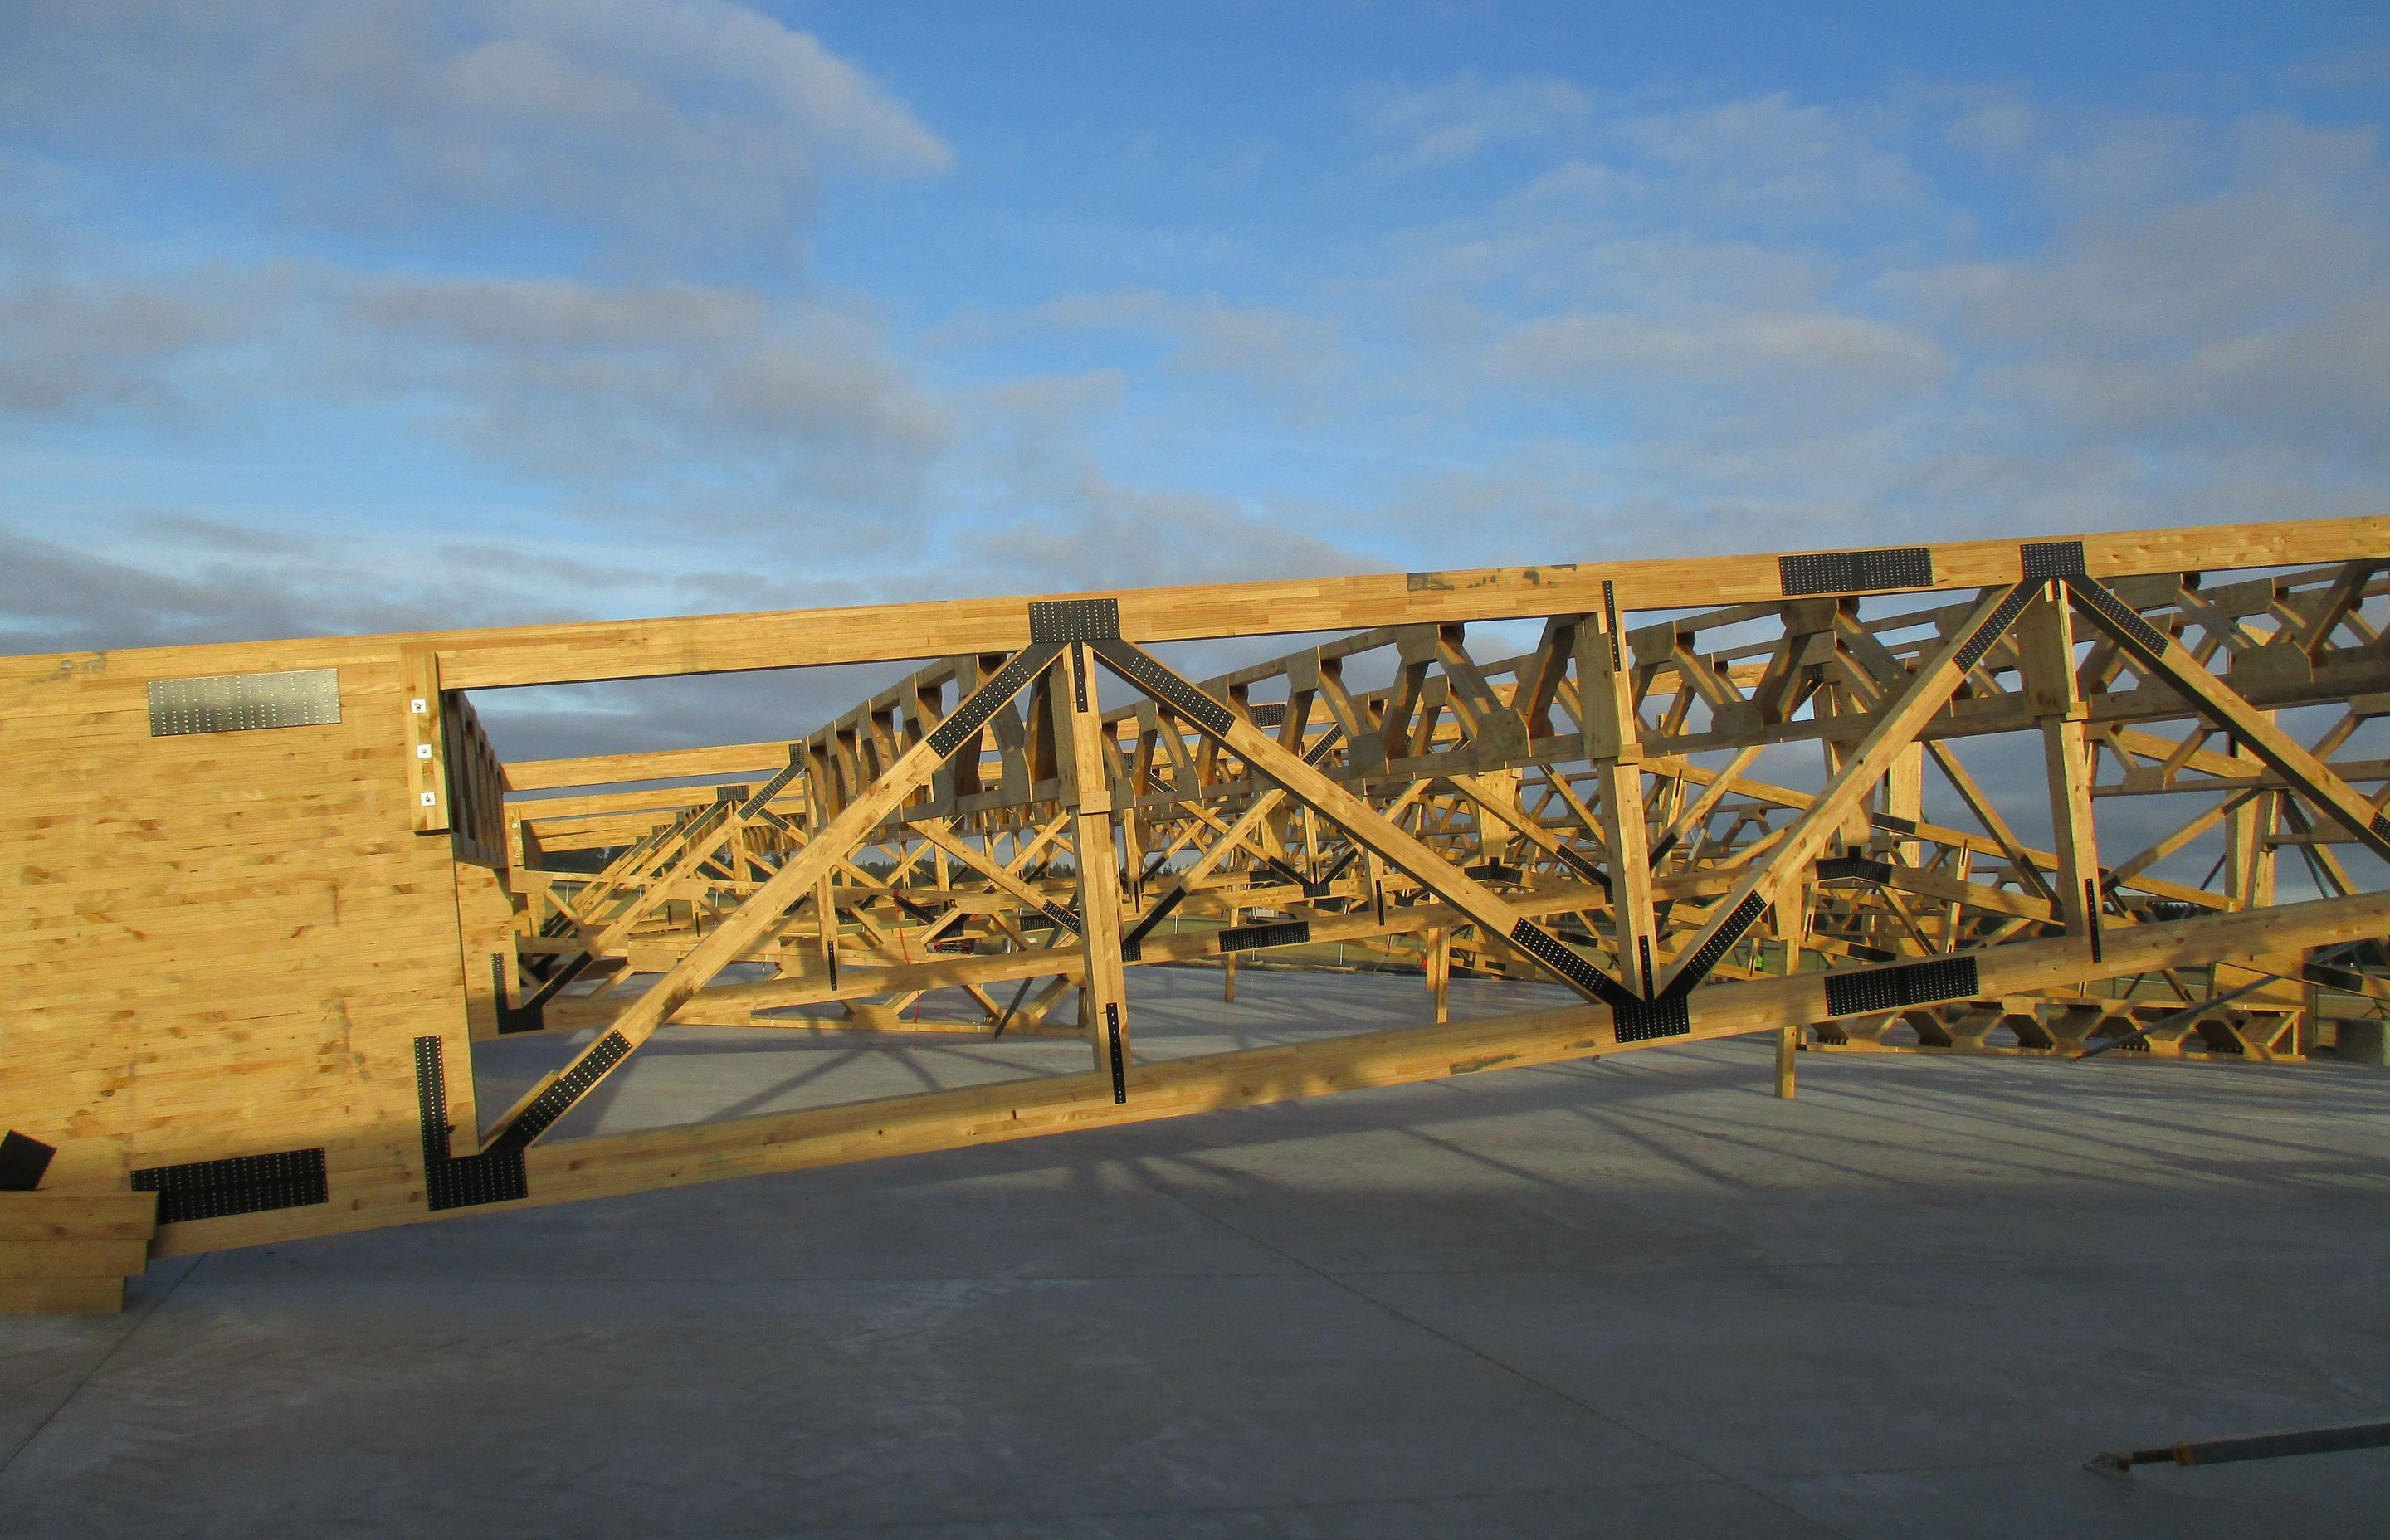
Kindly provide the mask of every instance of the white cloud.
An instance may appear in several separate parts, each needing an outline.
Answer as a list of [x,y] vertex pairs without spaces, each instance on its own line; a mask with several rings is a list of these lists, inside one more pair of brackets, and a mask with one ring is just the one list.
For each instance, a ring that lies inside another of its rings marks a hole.
[[261,180],[285,210],[387,231],[452,235],[463,212],[503,225],[533,218],[689,259],[709,249],[752,242],[777,255],[792,245],[819,173],[844,166],[893,173],[943,171],[953,151],[884,89],[807,35],[747,7],[709,0],[466,0],[433,6],[397,0],[332,6],[273,0],[229,8],[149,0],[94,0],[69,6],[12,6],[0,25],[0,126],[60,155],[125,153]]
[[1629,115],[1605,125],[1605,136],[1619,141],[1664,184],[1683,212],[1729,218],[1756,216],[1816,225],[1884,204],[1915,199],[1925,190],[1923,179],[1907,156],[1882,142],[1900,127],[1882,111],[1798,101],[1784,92]]
[[1114,333],[1158,340],[1165,345],[1165,368],[1189,375],[1231,375],[1280,390],[1315,388],[1331,379],[1346,363],[1339,352],[1339,327],[1327,316],[1284,306],[1230,304],[1214,294],[1175,295],[1152,289],[1060,295],[1006,323],[982,323],[970,329],[984,337],[1046,330]]
[[1413,90],[1381,84],[1356,92],[1353,99],[1368,129],[1400,147],[1369,161],[1370,170],[1392,174],[1462,165],[1498,146],[1534,142],[1565,135],[1587,122],[1592,103],[1579,87],[1559,79],[1525,77],[1485,83],[1473,71],[1464,71],[1439,84]]
[[1689,387],[1712,403],[1731,403],[1757,392],[1775,393],[1810,407],[1849,410],[1930,386],[1947,368],[1947,359],[1929,339],[1881,322],[1833,313],[1715,312],[1668,317],[1632,314],[1569,314],[1530,321],[1491,350],[1487,360],[1497,371],[1548,384],[1633,395],[1658,386]]
[[817,302],[775,299],[749,289],[689,286],[623,287],[570,280],[388,279],[346,285],[337,314],[340,342],[325,365],[326,383],[391,403],[428,399],[427,421],[474,455],[568,486],[644,501],[701,494],[750,528],[770,509],[848,522],[850,539],[900,537],[889,513],[919,508],[927,471],[949,436],[944,409],[891,358],[868,314]]

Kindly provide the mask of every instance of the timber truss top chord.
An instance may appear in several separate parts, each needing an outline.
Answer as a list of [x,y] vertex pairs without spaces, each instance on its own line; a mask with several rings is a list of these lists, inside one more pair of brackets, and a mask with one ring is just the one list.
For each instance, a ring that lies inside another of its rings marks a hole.
[[[1621,1042],[1684,1034],[1694,987],[1815,954],[1825,963],[1957,956],[1988,943],[2073,932],[2097,954],[2116,922],[2229,905],[2229,899],[2142,875],[2170,850],[2101,869],[2086,836],[2094,741],[2133,757],[2151,736],[2119,725],[2196,715],[2202,724],[2156,756],[2175,774],[2225,757],[2242,776],[2270,776],[2378,855],[2389,825],[2360,792],[2209,670],[2222,658],[2268,706],[2336,694],[2315,678],[2372,643],[2361,602],[2381,586],[2363,561],[2204,590],[2182,575],[2121,574],[2138,605],[2098,578],[2084,541],[2010,546],[2002,582],[1967,600],[1862,617],[1858,592],[1931,588],[1948,561],[1928,548],[1782,557],[1777,602],[1728,606],[1627,631],[1612,577],[1598,610],[1548,616],[1533,653],[1482,664],[1468,654],[1465,622],[1377,627],[1196,687],[1123,635],[1119,598],[1027,602],[1026,648],[927,667],[787,751],[811,773],[790,822],[817,828],[757,881],[712,887],[689,909],[715,918],[559,1078],[593,1084],[668,1020],[756,1012],[1023,978],[1034,968],[1078,985],[1099,1064],[1126,1096],[1118,964],[1182,959],[1150,938],[1196,895],[1233,940],[1266,931],[1273,946],[1460,930],[1606,1007]],[[587,883],[553,884],[543,950],[579,966],[655,915],[729,836],[703,809],[686,827],[662,821]],[[2059,850],[2028,851],[1944,743],[2015,729],[2043,734],[2081,780],[2054,809]],[[1974,995],[1973,969],[1956,963],[1877,971],[1842,995],[1890,1008]],[[1825,747],[1832,774],[1811,794],[1761,787],[1741,778],[1755,750],[1808,739]],[[772,980],[709,988],[815,889],[816,955],[780,943]],[[1916,787],[1928,751],[1979,821],[1972,832],[1925,826]],[[547,1085],[498,1121],[499,1140],[539,1136],[560,1105]],[[1391,651],[1393,682],[1370,691],[1345,685],[1350,661]],[[1089,705],[1096,661],[1134,693],[1109,711]],[[925,858],[985,882],[976,900],[925,874]],[[839,970],[840,938],[851,924],[875,944]],[[1703,635],[1774,631],[1705,655]],[[1735,762],[1705,770],[1692,756],[1722,748]],[[2076,620],[2101,636],[2077,660]],[[2242,748],[2201,758],[2219,730]],[[1116,943],[1083,916],[1113,914]],[[1905,764],[1908,795],[1879,793]],[[1051,920],[1042,947],[1018,927]],[[607,928],[583,946],[598,907]],[[1047,686],[1067,663],[1068,696]]]
[[[216,1196],[161,1232],[179,1250],[1153,1116],[1215,1105],[1755,1031],[1814,1031],[1820,1045],[1868,1046],[1904,1022],[1922,1046],[2064,1052],[2125,1036],[2135,1050],[2296,1059],[2316,1031],[2319,990],[2378,1011],[2390,820],[2368,724],[2390,709],[2390,520],[2361,520],[1837,552],[1552,567],[108,655],[109,677],[212,681],[292,669],[391,669],[391,693],[367,704],[344,686],[289,725],[213,732],[177,694],[175,745],[326,733],[326,786],[388,751],[400,829],[454,875],[447,995],[469,1031],[397,1024],[353,1055],[410,1090],[390,1115],[421,1134],[345,1165],[316,1084],[293,1137],[203,1119],[111,1136],[128,1171],[273,1155],[276,1198]],[[569,1137],[565,1121],[672,1024],[1080,1038],[1086,1072],[634,1136]],[[1454,969],[1548,981],[1579,1001],[1529,1016],[1165,1062],[1138,1055],[1127,970],[1264,954],[1299,965],[1417,969],[1436,1002]],[[564,681],[924,657],[933,660],[806,734],[701,749],[501,764],[468,692]],[[473,1097],[466,1035],[586,1032],[557,1071],[486,1118]],[[1165,644],[1292,632],[1335,635],[1212,677],[1189,678]],[[74,660],[22,661],[5,721],[64,720],[41,691],[79,676]],[[37,1137],[72,1125],[78,1091],[65,1080],[5,1112]],[[116,842],[93,854],[115,882],[170,880]],[[278,833],[296,865],[323,861],[295,824]]]

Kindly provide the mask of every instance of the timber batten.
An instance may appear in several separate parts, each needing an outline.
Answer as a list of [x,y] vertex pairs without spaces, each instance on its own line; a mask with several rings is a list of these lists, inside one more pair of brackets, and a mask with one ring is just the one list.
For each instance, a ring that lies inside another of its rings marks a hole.
[[[1822,1047],[2073,1054],[2124,1037],[2135,1054],[2296,1062],[2315,1048],[2326,991],[2345,1011],[2390,1010],[2380,949],[2311,954],[2390,934],[2390,898],[2372,890],[2390,846],[2390,760],[2364,752],[2363,727],[2390,705],[2390,520],[2366,519],[1847,551],[1540,567],[0,660],[0,839],[13,879],[0,956],[13,1013],[0,1032],[0,1127],[50,1149],[42,1193],[157,1194],[155,1251],[184,1252],[1134,1121],[1751,1032]],[[1084,1072],[728,1123],[568,1138],[572,1112],[673,1024],[1081,1040]],[[507,765],[490,745],[468,692],[505,687],[928,658],[914,673],[801,738]],[[1127,968],[1347,963],[1421,972],[1437,1018],[1453,971],[1548,980],[1584,997],[1568,1008],[1157,1062],[1140,1059]],[[2037,747],[2050,808],[2049,848],[2021,834],[1953,750],[2008,733]],[[587,1030],[586,1045],[504,1110],[476,1101],[469,1047],[477,1038]],[[1150,648],[1169,642],[1301,632],[1343,635],[1211,679],[1189,679]],[[2130,848],[2100,839],[2101,807],[2155,796],[2201,805]],[[1813,789],[1754,776],[1759,753],[1801,745],[1824,763]],[[1537,645],[1510,658],[1472,653],[1472,625],[1540,621]],[[2284,852],[2318,896],[2284,903]],[[2222,852],[2200,881],[2182,864],[2205,847]],[[1926,816],[1929,775],[1956,818]]]

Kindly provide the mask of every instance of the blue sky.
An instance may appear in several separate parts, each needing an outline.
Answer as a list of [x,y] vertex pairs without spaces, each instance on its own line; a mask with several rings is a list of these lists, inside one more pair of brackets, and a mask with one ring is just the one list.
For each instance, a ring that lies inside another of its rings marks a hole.
[[777,5],[623,0],[243,5],[96,4],[0,11],[0,646],[18,650],[1621,556],[2379,511],[2390,476],[2389,25],[2362,6]]

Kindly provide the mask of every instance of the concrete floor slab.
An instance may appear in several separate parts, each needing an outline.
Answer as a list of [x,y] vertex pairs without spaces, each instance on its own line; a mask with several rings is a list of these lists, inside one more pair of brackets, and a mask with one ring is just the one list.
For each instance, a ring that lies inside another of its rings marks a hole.
[[[1846,1535],[2371,1534],[2390,1485],[2390,1453],[2102,1478],[2078,1469],[2094,1449],[2390,1416],[2390,1323],[2375,1283],[2390,1262],[2390,1074],[2345,1065],[2286,1070],[1821,1056],[1805,1059],[1799,1101],[1772,1099],[1764,1043],[1667,1050],[1083,1135],[231,1253],[152,1269],[118,1321],[0,1321],[0,1535],[468,1534],[950,1536]],[[961,1047],[731,1032],[670,1033],[586,1119],[606,1130],[1078,1066],[1076,1043]],[[1416,1019],[1417,982],[1249,973],[1226,1008],[1214,973],[1139,971],[1140,1041],[1182,1053]],[[482,1067],[486,1102],[563,1045],[513,1042]],[[1548,1000],[1533,987],[1457,985],[1460,1013]]]

